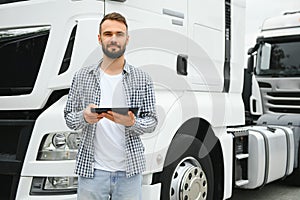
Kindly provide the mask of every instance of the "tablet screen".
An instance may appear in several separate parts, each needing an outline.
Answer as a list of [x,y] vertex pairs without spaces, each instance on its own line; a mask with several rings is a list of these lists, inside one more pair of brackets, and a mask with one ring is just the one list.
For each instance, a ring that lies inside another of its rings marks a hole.
[[137,108],[136,108],[120,107],[118,108],[91,108],[91,112],[100,114],[104,112],[111,111],[115,112],[120,114],[127,115],[128,111],[132,111],[136,117],[139,109]]

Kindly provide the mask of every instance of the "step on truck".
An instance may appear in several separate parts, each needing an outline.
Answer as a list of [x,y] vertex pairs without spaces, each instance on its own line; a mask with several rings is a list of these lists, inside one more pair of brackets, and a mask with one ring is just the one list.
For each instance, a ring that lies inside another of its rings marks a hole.
[[[242,98],[244,65],[243,61],[245,14],[245,0],[211,0],[206,2],[194,0],[49,0],[0,0],[0,136],[0,199],[16,200],[43,199],[76,199],[77,183],[74,167],[77,150],[80,143],[81,131],[69,130],[62,115],[72,78],[75,72],[84,66],[97,63],[102,54],[97,38],[100,20],[106,14],[112,12],[121,12],[128,20],[130,40],[125,56],[128,62],[141,68],[152,76],[155,88],[159,121],[156,131],[142,136],[146,158],[146,170],[143,174],[143,200],[167,200],[226,199],[230,198],[234,187],[255,188],[291,173],[293,169],[294,156],[287,155],[288,147],[293,148],[293,135],[290,129],[265,126],[245,126],[244,104]],[[284,161],[274,166],[267,163],[273,163],[274,140],[283,148],[280,155]],[[266,162],[264,166],[257,166],[260,173],[249,169],[262,159]],[[263,174],[263,180],[255,180]]]

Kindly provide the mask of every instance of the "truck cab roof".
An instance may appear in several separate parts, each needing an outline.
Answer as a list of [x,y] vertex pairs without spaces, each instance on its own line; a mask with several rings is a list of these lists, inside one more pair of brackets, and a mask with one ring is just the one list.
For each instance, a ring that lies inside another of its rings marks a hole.
[[265,20],[262,27],[262,31],[273,30],[280,29],[295,28],[299,28],[300,26],[300,11],[295,11],[297,12],[288,12],[283,14],[282,16],[272,17]]

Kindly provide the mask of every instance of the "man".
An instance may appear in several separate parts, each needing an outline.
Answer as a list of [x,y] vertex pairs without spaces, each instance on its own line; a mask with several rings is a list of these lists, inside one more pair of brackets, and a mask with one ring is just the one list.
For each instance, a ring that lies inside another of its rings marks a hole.
[[[64,113],[67,125],[72,129],[82,129],[83,134],[78,152],[75,169],[75,173],[79,175],[78,192],[78,199],[99,200],[141,200],[141,194],[142,174],[145,168],[144,148],[140,138],[141,134],[153,132],[157,124],[157,120],[155,106],[155,98],[152,81],[149,75],[127,63],[124,57],[124,53],[129,39],[127,23],[124,17],[118,13],[107,14],[101,21],[98,39],[103,51],[103,57],[98,65],[83,68],[76,73],[73,79]],[[138,107],[139,111],[136,117],[130,110],[126,115],[110,111],[99,114],[91,112],[91,108],[99,107]]]

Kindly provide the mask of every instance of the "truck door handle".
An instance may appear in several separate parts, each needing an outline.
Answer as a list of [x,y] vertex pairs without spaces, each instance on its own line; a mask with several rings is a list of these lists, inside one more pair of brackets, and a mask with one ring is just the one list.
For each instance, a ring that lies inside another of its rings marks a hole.
[[188,74],[187,71],[187,61],[188,57],[187,55],[179,54],[177,57],[177,73],[178,75],[182,75],[186,76]]

